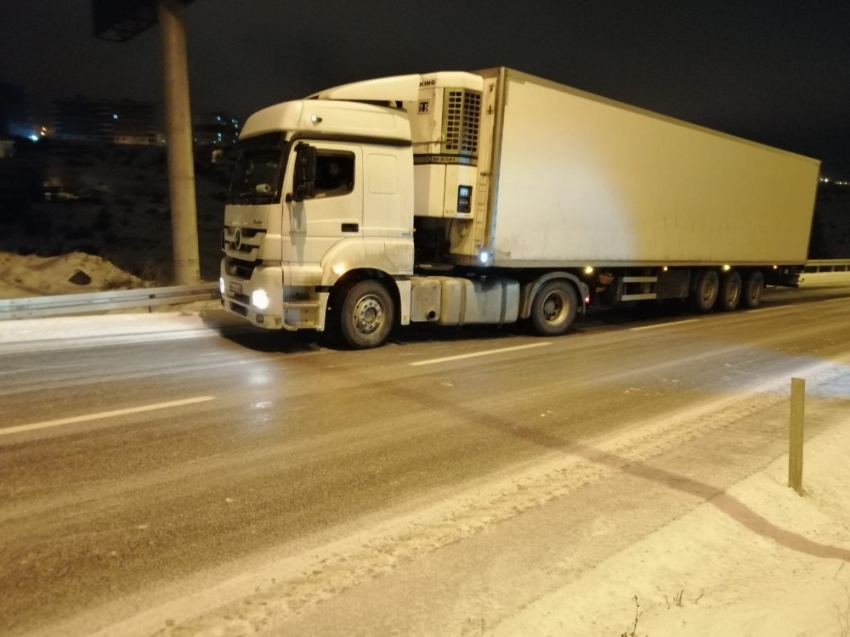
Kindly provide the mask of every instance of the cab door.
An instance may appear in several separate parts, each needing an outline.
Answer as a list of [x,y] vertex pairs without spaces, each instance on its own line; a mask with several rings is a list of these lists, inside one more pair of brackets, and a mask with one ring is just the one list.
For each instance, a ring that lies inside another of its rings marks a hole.
[[[297,197],[287,196],[284,204],[284,217],[289,219],[289,239],[291,243],[291,255],[284,244],[283,258],[290,263],[305,266],[317,266],[333,246],[342,241],[363,240],[363,204],[362,149],[357,145],[340,142],[309,142],[316,150],[315,176],[312,192],[303,194],[303,201],[294,201]],[[291,150],[287,163],[289,167],[284,181],[284,193],[292,194],[295,177],[298,143]],[[283,241],[287,242],[285,229]]]

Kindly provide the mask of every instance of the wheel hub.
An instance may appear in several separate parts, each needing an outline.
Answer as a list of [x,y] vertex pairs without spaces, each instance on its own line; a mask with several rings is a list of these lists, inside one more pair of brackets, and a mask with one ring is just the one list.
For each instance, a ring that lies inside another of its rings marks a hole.
[[565,302],[558,294],[552,293],[544,300],[542,309],[545,320],[549,322],[555,322],[560,319],[565,310]]
[[374,332],[381,326],[383,319],[383,310],[378,300],[375,297],[369,296],[360,300],[356,306],[354,314],[356,326],[358,331],[363,334],[370,334]]

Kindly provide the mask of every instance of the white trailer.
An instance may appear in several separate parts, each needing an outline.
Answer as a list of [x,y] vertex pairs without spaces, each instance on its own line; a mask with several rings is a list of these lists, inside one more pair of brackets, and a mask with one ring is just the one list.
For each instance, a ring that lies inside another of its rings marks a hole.
[[757,306],[764,284],[794,284],[806,261],[819,169],[817,161],[655,114],[502,67],[477,73],[447,72],[384,78],[328,89],[306,99],[272,106],[250,117],[240,135],[238,159],[225,213],[221,286],[224,307],[265,328],[337,330],[352,347],[380,346],[395,325],[421,321],[449,325],[529,321],[541,335],[564,334],[585,305],[687,297],[698,311]]

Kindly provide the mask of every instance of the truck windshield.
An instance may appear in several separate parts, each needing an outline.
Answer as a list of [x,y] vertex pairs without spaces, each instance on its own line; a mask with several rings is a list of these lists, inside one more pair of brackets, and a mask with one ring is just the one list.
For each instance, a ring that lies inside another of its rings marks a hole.
[[284,149],[285,145],[283,134],[274,133],[253,138],[237,143],[236,148],[238,155],[227,199],[228,204],[266,204],[279,202],[283,168]]

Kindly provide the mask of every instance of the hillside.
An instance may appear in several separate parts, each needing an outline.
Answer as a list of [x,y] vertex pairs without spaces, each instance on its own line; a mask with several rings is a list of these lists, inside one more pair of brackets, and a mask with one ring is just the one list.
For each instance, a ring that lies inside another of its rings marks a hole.
[[[0,252],[50,257],[79,252],[102,257],[124,271],[147,281],[164,284],[171,282],[172,256],[171,229],[165,148],[156,147],[98,146],[42,142],[25,148],[14,157],[0,162],[0,173],[13,173],[5,181],[5,194],[0,205]],[[196,161],[196,194],[201,278],[208,281],[217,279],[220,257],[220,237],[225,195],[229,178],[227,168],[214,165],[210,162]],[[34,179],[43,186],[44,200],[38,201],[15,190],[24,181],[31,184]]]

